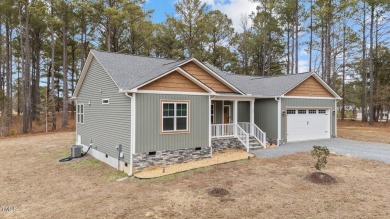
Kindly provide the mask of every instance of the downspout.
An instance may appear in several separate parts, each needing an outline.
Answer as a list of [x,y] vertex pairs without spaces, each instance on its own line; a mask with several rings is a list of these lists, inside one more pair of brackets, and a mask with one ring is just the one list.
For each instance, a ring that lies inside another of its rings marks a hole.
[[[133,138],[132,134],[133,134],[131,130],[130,146],[130,169],[128,175],[128,176],[132,176],[133,174],[133,169],[132,171],[133,165],[133,149],[132,151],[133,145],[132,138]],[[129,95],[127,91],[124,92],[126,97],[130,98],[131,102],[131,105],[135,104],[133,102],[133,97]],[[135,127],[131,127],[132,130]],[[131,110],[131,114],[133,113]],[[133,119],[132,117],[131,119]]]
[[278,129],[277,142],[277,146],[281,145],[280,144],[281,136],[281,127],[282,129],[281,124],[281,104],[280,97],[275,97],[275,101],[277,101],[278,105],[278,111],[277,109],[278,115],[277,121],[278,123]]

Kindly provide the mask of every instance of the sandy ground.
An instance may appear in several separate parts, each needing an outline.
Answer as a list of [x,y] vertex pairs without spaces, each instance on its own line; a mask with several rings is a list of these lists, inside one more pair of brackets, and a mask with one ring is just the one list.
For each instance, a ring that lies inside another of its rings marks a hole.
[[[74,133],[57,133],[45,135],[39,135],[5,139],[0,139],[0,211],[4,207],[16,207],[15,211],[7,212],[0,212],[0,218],[208,218],[390,218],[390,164],[332,155],[325,171],[340,182],[334,185],[319,185],[306,181],[305,177],[315,171],[313,158],[308,154],[304,153],[278,158],[257,158],[209,167],[168,176],[152,180],[141,180],[132,178],[122,181],[115,181],[125,175],[90,157],[71,163],[59,164],[58,159],[68,155],[70,146],[74,139]],[[207,192],[216,187],[227,189],[230,194],[224,197],[211,197]]]
[[220,164],[247,159],[254,157],[254,155],[245,151],[241,149],[235,149],[228,149],[218,152],[214,152],[212,157],[208,158],[190,161],[189,162],[173,164],[165,166],[155,166],[134,174],[136,178],[144,179],[148,179],[155,178],[167,175],[204,167],[208,167],[214,165]]
[[338,138],[344,138],[362,141],[373,142],[377,142],[390,144],[390,123],[383,122],[377,123],[373,126],[369,126],[367,123],[363,123],[358,121],[338,121]]

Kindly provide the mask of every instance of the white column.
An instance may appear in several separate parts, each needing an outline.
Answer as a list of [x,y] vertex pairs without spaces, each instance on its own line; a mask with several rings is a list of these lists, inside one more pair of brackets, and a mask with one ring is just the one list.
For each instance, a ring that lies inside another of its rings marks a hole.
[[250,129],[250,135],[253,136],[254,134],[254,126],[251,124],[254,124],[254,106],[255,100],[251,100],[250,103],[250,124],[251,122]]
[[[238,117],[237,109],[238,101],[236,100],[234,100],[233,105],[233,122],[235,125],[236,126],[238,121],[237,117]],[[237,129],[235,128],[234,128],[234,134],[236,137],[237,133]]]

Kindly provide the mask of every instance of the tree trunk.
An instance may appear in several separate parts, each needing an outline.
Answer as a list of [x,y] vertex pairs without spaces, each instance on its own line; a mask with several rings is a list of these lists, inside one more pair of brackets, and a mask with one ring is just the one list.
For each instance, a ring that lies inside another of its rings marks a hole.
[[370,109],[369,107],[370,113],[370,118],[369,123],[370,125],[374,125],[374,87],[375,83],[374,78],[374,68],[373,61],[374,55],[373,48],[374,44],[373,39],[373,31],[374,21],[375,5],[376,4],[372,3],[371,8],[370,31],[370,52],[369,50],[370,56],[369,63],[370,83]]
[[299,19],[298,15],[299,11],[299,0],[296,0],[295,17],[295,72],[297,75],[298,71],[298,65],[299,59],[298,55],[299,49],[299,37],[298,39],[299,33]]
[[[54,24],[52,23],[50,27],[51,37],[51,76],[50,80],[51,88],[51,92],[50,98],[52,109],[52,131],[54,131],[57,129],[56,124],[56,106],[55,85],[54,79],[55,77],[55,48],[54,29]],[[52,19],[54,16],[53,13],[54,15],[53,9],[54,11],[53,1],[51,1],[51,15]]]
[[366,64],[366,4],[363,0],[363,30],[362,53],[362,87],[363,85],[362,92],[363,92],[362,97],[361,103],[362,109],[362,122],[367,122],[366,101],[367,97],[366,99],[367,92],[366,89],[367,85],[367,81]]
[[[66,14],[67,12],[66,7],[67,9],[67,5],[63,6],[62,17],[62,24],[63,44],[63,107],[62,124],[62,128],[66,127],[68,123],[68,64],[67,45],[67,27],[66,29],[67,21]],[[63,2],[66,4],[67,4],[68,3]]]
[[23,118],[23,133],[25,134],[30,132],[32,124],[31,123],[31,103],[30,82],[30,55],[29,28],[29,20],[30,14],[29,16],[28,1],[25,6],[25,12],[26,16],[25,21],[25,40],[24,44],[25,56],[23,71],[23,91],[24,97]]
[[313,10],[312,8],[313,0],[310,0],[310,33],[309,50],[309,72],[312,72],[312,56],[313,40]]

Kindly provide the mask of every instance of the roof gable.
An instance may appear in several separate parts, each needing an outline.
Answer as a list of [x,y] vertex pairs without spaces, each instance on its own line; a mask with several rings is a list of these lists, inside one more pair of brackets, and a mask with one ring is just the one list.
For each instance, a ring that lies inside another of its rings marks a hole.
[[203,88],[183,75],[183,74],[176,70],[160,78],[141,87],[137,89],[140,90],[145,90],[166,91],[189,92],[208,92]]
[[285,94],[285,96],[295,96],[314,97],[334,97],[325,87],[314,78],[314,76],[309,77],[294,88]]
[[237,92],[233,90],[223,83],[218,79],[207,72],[199,66],[195,63],[195,62],[191,61],[189,62],[184,64],[179,67],[181,68],[198,80],[210,88],[214,91],[220,93],[235,93]]

